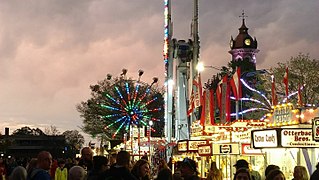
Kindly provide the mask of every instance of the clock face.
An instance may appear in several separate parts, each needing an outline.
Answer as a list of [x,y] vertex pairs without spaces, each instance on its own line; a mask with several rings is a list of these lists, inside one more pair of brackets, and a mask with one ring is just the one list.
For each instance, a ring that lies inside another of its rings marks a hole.
[[251,43],[250,39],[247,39],[244,41],[247,46],[249,46]]

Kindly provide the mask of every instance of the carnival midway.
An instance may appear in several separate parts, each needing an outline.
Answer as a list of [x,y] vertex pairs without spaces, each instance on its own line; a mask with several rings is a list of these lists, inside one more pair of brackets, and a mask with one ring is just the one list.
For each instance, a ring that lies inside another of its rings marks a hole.
[[[191,39],[185,40],[180,40],[173,38],[171,4],[170,0],[164,0],[164,47],[163,51],[165,70],[165,116],[165,138],[152,137],[152,124],[145,124],[146,129],[130,125],[129,134],[125,134],[124,142],[114,149],[128,151],[136,161],[142,158],[149,160],[152,176],[156,178],[160,166],[167,166],[176,179],[185,173],[179,169],[189,166],[201,179],[211,179],[211,171],[219,171],[221,179],[235,179],[242,167],[247,167],[253,179],[276,179],[272,176],[266,177],[265,172],[269,173],[272,167],[278,176],[283,176],[287,179],[297,179],[295,174],[298,169],[303,169],[310,176],[317,168],[319,150],[319,108],[315,105],[302,103],[302,85],[297,92],[289,92],[289,68],[285,69],[284,75],[278,80],[284,84],[285,92],[276,92],[274,76],[264,69],[258,70],[256,66],[258,50],[256,38],[251,37],[246,26],[246,16],[244,10],[240,16],[242,23],[237,36],[230,39],[230,49],[232,70],[225,73],[219,73],[208,80],[204,87],[201,81],[201,72],[203,68],[208,67],[223,71],[213,66],[204,66],[200,59],[200,43],[198,29],[198,6],[198,0],[194,0],[193,18],[191,28]],[[270,100],[255,88],[255,81],[260,74],[271,78],[271,83],[269,87],[271,94]],[[256,119],[245,119],[245,112],[259,111],[263,113],[262,118]],[[244,100],[256,103],[263,106],[251,106],[243,105]],[[252,92],[259,95],[263,101],[256,100],[251,96]],[[291,102],[292,99],[299,99],[295,103]],[[277,94],[284,94],[278,98]]]

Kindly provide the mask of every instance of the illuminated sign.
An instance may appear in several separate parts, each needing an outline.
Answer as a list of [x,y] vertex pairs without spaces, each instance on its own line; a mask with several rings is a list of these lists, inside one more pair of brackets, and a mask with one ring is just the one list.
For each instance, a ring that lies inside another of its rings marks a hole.
[[316,148],[314,147],[319,147],[319,142],[317,142],[313,141],[312,129],[282,129],[281,132],[281,143],[282,147],[292,147],[301,148],[306,147],[310,148],[311,147]]
[[187,141],[180,141],[177,143],[178,151],[182,152],[186,152],[187,150]]
[[252,131],[252,137],[253,147],[256,148],[261,148],[274,147],[278,147],[278,143],[277,132],[274,128],[273,130],[266,130],[256,131]]
[[244,142],[249,143],[251,139],[251,131],[249,130],[241,132],[232,132],[232,141],[235,142]]
[[222,144],[213,144],[213,155],[230,155],[230,154],[234,155],[238,155],[240,154],[239,145],[238,143],[226,143]]
[[198,154],[201,156],[211,156],[212,154],[212,145],[210,144],[207,144],[203,145],[198,145]]
[[291,122],[293,118],[292,105],[288,104],[282,106],[278,106],[274,107],[274,111],[273,116],[275,124],[276,123],[286,123]]
[[198,145],[202,144],[206,144],[206,141],[188,141],[188,151],[198,151]]
[[261,155],[263,154],[261,150],[262,149],[256,149],[252,148],[250,144],[241,144],[241,149],[242,155]]
[[183,141],[178,141],[177,143],[178,151],[181,152],[197,152],[198,150],[198,145],[204,144],[208,143],[206,141],[202,140],[181,140]]
[[138,138],[140,134],[140,138],[146,137],[143,135],[145,135],[145,131],[144,128],[135,128],[137,127],[131,129],[133,129],[133,137],[134,137]]
[[313,140],[315,141],[319,141],[319,117],[315,117],[313,120]]

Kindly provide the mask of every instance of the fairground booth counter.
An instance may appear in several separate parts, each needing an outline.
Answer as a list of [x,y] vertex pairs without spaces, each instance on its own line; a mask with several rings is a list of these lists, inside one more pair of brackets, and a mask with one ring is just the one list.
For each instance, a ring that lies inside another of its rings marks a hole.
[[177,152],[173,156],[175,162],[181,160],[186,157],[192,158],[198,162],[198,169],[202,178],[206,177],[212,161],[217,162],[217,167],[222,170],[224,179],[232,179],[235,171],[234,165],[238,159],[246,159],[250,164],[252,169],[258,171],[263,178],[265,169],[270,164],[274,164],[279,166],[284,173],[287,179],[292,179],[294,167],[298,165],[305,166],[310,174],[314,171],[316,165],[319,160],[319,143],[315,140],[319,141],[319,111],[317,107],[299,107],[295,108],[290,103],[274,106],[273,111],[267,115],[267,118],[262,121],[258,120],[240,120],[227,124],[217,124],[213,125],[207,124],[203,127],[197,122],[192,123],[191,131],[191,140],[177,141]]
[[233,175],[235,171],[234,165],[238,159],[245,159],[251,164],[253,169],[257,170],[263,173],[265,165],[264,155],[260,149],[252,149],[250,145],[251,143],[251,130],[260,130],[266,128],[266,123],[258,120],[240,120],[227,124],[218,124],[214,125],[206,124],[205,127],[201,126],[198,122],[192,123],[191,140],[182,140],[177,142],[177,151],[173,156],[175,162],[180,161],[184,158],[187,157],[194,159],[197,163],[201,178],[205,179],[210,168],[211,162],[215,161],[218,168],[222,170],[223,174],[223,179],[233,179]]
[[319,140],[319,111],[317,107],[307,107],[293,108],[293,104],[285,104],[274,107],[274,112],[268,115],[267,121],[269,121],[268,128],[261,130],[254,130],[251,132],[252,144],[253,149],[260,149],[265,155],[267,164],[273,164],[278,165],[285,175],[287,179],[292,179],[294,167],[298,165],[305,166],[310,174],[315,170],[315,167],[319,160],[319,142],[315,142]]

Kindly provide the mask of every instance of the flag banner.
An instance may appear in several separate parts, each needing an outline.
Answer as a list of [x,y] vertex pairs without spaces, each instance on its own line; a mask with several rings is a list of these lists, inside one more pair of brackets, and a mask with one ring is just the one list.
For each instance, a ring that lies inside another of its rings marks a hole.
[[221,111],[221,103],[222,89],[222,82],[223,84],[222,79],[217,85],[216,91],[217,105],[220,111]]
[[202,115],[204,116],[205,126],[207,125],[211,125],[211,121],[210,108],[210,91],[209,89],[205,89],[204,93],[203,91],[204,107],[205,107],[204,109],[204,113]]
[[221,109],[220,118],[221,118],[220,122],[223,123],[230,122],[230,95],[229,97],[230,90],[228,81],[228,77],[226,74],[223,79],[222,88]]
[[194,96],[194,107],[195,109],[201,106],[201,95],[198,87],[198,83],[195,79],[193,82]]
[[[288,83],[289,82],[288,79],[288,67],[286,67],[286,70],[284,75],[283,82],[285,84],[285,88],[286,98],[287,96],[288,97]],[[288,100],[289,99],[287,97],[287,100],[288,102]]]
[[230,81],[230,85],[233,93],[235,97],[236,102],[237,101],[241,98],[242,98],[242,88],[240,79],[241,75],[241,71],[239,66],[236,71],[232,77]]
[[231,122],[231,110],[230,95],[230,87],[229,82],[227,76],[226,78],[227,82],[226,83],[226,122]]
[[206,98],[207,94],[209,95],[209,91],[208,93],[206,89],[203,93],[203,98],[202,96],[203,101],[201,113],[200,124],[203,126],[208,125],[207,122],[206,118],[207,119],[210,117],[207,117],[207,114],[209,114],[209,109],[206,108],[210,108],[209,107],[206,102],[209,102],[209,100],[210,99]]
[[202,92],[201,78],[200,74],[197,76],[198,80],[197,82],[195,78],[193,81],[192,88],[192,92],[190,98],[190,103],[189,108],[187,113],[189,117],[192,113],[194,113],[196,120],[201,120],[202,108],[203,101]]
[[195,108],[197,116],[196,115],[196,120],[200,120],[201,125],[203,125],[204,124],[203,119],[201,115],[202,115],[202,111],[204,108],[202,107],[204,103],[203,102],[202,87],[201,80],[201,76],[199,72],[198,77],[198,82],[195,81],[197,90],[195,94]]
[[194,102],[194,90],[192,89],[189,101],[189,105],[187,113],[187,116],[189,116],[193,113],[194,109],[194,105],[195,107]]
[[215,124],[215,103],[214,92],[212,88],[210,91],[209,89],[209,103],[210,105],[209,104],[210,111],[209,109],[210,115],[210,122],[212,125]]

